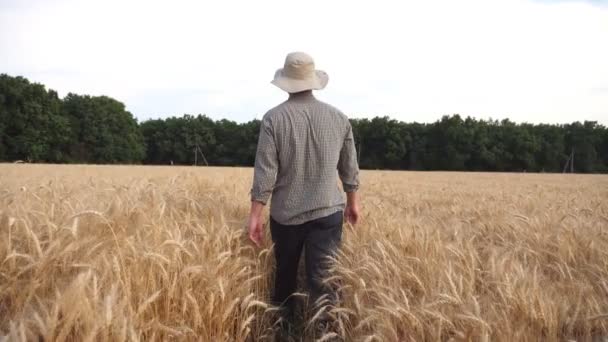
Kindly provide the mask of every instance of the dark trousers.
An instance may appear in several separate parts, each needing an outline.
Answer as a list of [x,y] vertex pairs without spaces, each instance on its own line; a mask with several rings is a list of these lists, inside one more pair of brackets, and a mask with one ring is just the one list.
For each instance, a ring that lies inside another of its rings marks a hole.
[[336,290],[323,283],[330,266],[328,258],[336,252],[341,240],[343,219],[343,212],[339,211],[331,215],[298,225],[282,225],[270,218],[270,226],[276,262],[275,283],[273,297],[274,304],[282,307],[284,315],[291,317],[293,313],[293,300],[291,296],[296,290],[299,261],[303,248],[305,252],[305,261],[306,275],[309,292],[309,303],[314,304],[322,296],[331,302],[337,300]]

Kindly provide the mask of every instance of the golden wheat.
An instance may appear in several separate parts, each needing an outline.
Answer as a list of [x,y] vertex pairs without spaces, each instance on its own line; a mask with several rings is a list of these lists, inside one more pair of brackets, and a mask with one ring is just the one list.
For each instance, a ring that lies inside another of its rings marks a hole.
[[[163,340],[242,341],[271,339],[275,308],[268,304],[274,261],[267,235],[265,249],[259,250],[250,245],[244,230],[249,204],[248,192],[252,176],[252,169],[218,168],[104,166],[0,165],[0,340],[88,341]],[[335,330],[317,338],[322,341],[337,337],[349,341],[481,341],[600,340],[608,336],[608,176],[591,175],[564,175],[363,171],[362,176],[363,221],[356,227],[345,225],[342,249],[334,260],[335,273],[328,281],[340,287],[341,303],[328,312],[336,319]],[[313,339],[311,329],[307,329],[305,339]],[[319,312],[308,315],[312,320]]]

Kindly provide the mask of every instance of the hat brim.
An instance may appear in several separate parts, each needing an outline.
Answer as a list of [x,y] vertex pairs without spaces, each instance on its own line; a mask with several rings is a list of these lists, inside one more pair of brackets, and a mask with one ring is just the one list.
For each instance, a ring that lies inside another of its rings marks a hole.
[[296,79],[285,76],[283,69],[278,69],[275,74],[274,78],[271,83],[284,91],[290,93],[295,93],[304,91],[309,90],[319,90],[323,89],[327,86],[329,77],[327,73],[323,71],[319,70],[315,70],[312,78],[303,80],[301,79]]

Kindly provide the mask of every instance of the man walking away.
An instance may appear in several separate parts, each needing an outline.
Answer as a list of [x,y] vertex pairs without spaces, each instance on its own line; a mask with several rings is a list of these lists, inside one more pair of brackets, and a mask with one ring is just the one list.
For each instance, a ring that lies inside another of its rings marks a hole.
[[[336,291],[322,282],[328,275],[328,257],[335,253],[341,241],[343,217],[352,224],[357,224],[359,213],[356,191],[359,185],[356,155],[352,129],[347,117],[337,109],[316,99],[311,90],[321,90],[328,84],[328,74],[315,68],[313,59],[305,53],[297,52],[287,55],[284,68],[278,70],[272,83],[289,94],[289,99],[267,112],[262,119],[256,157],[251,199],[252,203],[248,226],[250,239],[260,247],[263,235],[262,210],[272,194],[270,212],[270,227],[276,262],[273,302],[281,308],[284,320],[288,322],[293,318],[293,302],[291,297],[296,289],[297,272],[301,253],[305,250],[306,274],[311,303],[316,303],[319,299],[336,300]],[[338,185],[338,176],[346,193],[346,201]]]

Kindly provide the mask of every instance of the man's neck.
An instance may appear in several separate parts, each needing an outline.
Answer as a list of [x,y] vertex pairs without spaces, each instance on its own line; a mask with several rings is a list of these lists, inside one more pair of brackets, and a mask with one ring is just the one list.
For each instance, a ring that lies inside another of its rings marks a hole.
[[305,99],[314,98],[314,96],[312,90],[306,90],[308,91],[304,91],[296,93],[290,93],[289,95],[289,99],[292,100]]

